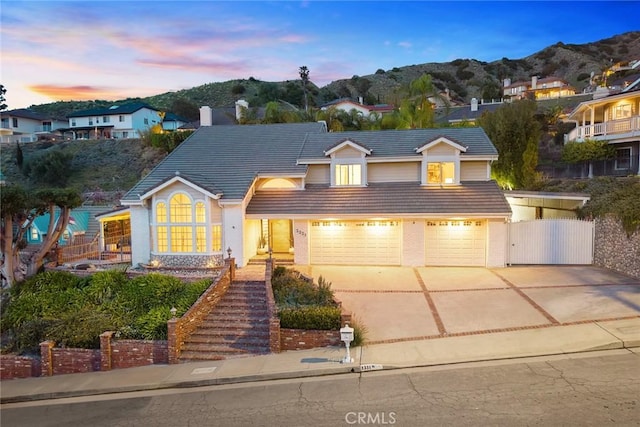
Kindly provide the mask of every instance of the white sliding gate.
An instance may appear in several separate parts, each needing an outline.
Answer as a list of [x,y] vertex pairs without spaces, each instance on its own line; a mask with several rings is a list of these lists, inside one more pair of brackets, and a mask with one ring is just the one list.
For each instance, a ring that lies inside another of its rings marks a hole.
[[537,220],[509,223],[509,264],[592,264],[594,248],[594,223],[590,221],[585,221],[574,219],[542,219]]

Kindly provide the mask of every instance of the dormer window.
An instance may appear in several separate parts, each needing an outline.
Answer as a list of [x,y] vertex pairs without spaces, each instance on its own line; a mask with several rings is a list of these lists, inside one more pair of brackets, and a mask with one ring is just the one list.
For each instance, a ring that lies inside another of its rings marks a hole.
[[335,164],[335,186],[358,186],[362,185],[362,164]]
[[427,184],[455,184],[455,162],[429,162],[427,165]]
[[325,151],[325,155],[331,157],[331,186],[367,186],[367,161],[366,156],[370,156],[372,151],[363,145],[355,141],[347,139],[339,142],[329,149]]
[[416,152],[422,155],[422,166],[421,181],[423,185],[456,185],[460,183],[460,154],[466,152],[467,148],[459,143],[447,137],[442,136],[434,139],[428,142],[423,146],[416,148]]

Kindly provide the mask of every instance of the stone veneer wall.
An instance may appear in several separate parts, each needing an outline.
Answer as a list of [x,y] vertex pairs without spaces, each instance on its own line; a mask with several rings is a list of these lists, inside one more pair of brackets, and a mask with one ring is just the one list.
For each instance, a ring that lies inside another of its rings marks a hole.
[[598,266],[607,268],[640,279],[640,231],[636,231],[633,235],[628,236],[624,230],[620,221],[612,216],[595,218],[594,264]]
[[215,255],[154,255],[151,260],[152,264],[156,263],[162,267],[177,268],[205,268],[220,267],[224,265],[225,263],[223,255],[219,254]]

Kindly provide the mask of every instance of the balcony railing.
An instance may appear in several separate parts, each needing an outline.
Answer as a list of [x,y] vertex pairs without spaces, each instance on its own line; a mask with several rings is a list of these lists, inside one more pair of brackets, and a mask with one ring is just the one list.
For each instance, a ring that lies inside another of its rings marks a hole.
[[[625,119],[615,120],[583,126],[578,126],[565,136],[565,142],[572,141],[582,141],[589,138],[596,139],[612,139],[616,136],[621,136],[625,134],[640,134],[640,116],[635,116]],[[612,138],[607,138],[608,136],[612,136]]]

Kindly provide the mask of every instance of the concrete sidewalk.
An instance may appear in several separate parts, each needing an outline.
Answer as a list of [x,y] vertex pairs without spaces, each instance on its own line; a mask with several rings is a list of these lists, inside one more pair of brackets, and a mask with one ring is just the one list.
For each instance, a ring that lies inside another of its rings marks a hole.
[[340,363],[346,353],[344,348],[324,348],[206,362],[151,366],[110,371],[2,381],[0,391],[0,404],[29,401],[170,388],[182,388],[259,381],[352,373],[372,370],[443,365],[469,362],[576,353],[588,351],[631,348],[640,348],[640,318],[626,319],[511,331],[368,345],[351,351],[354,363]]

